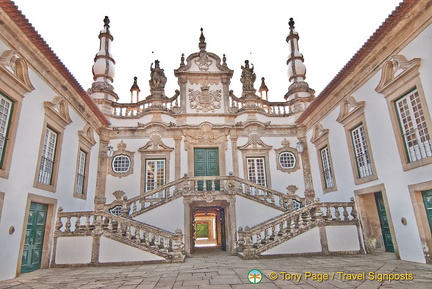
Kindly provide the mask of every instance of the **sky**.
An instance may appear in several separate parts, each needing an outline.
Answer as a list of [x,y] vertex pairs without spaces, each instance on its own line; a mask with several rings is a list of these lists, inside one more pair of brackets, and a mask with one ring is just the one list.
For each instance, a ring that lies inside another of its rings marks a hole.
[[242,87],[240,81],[241,67],[247,59],[253,64],[257,79],[254,88],[259,89],[261,77],[265,77],[266,84],[269,89],[269,101],[282,101],[289,85],[286,62],[288,55],[288,47],[286,40],[289,30],[288,22],[290,17],[294,18],[296,31],[300,34],[299,45],[307,69],[306,80],[317,96],[361,47],[402,0],[269,0],[265,1],[223,0],[216,1],[176,0],[143,1],[137,0],[36,0],[14,0],[17,6],[75,77],[86,91],[93,82],[92,68],[94,57],[99,49],[98,33],[102,30],[104,16],[110,16],[110,32],[114,38],[112,45],[116,74],[113,85],[120,98],[119,102],[130,102],[130,88],[136,75],[141,90],[140,99],[150,94],[149,84],[151,63],[158,59],[168,79],[165,89],[166,96],[173,96],[178,84],[173,71],[179,67],[181,54],[189,55],[198,51],[200,28],[204,29],[208,52],[212,52],[222,57],[226,53],[228,68],[235,70],[230,86],[236,96],[240,96]]

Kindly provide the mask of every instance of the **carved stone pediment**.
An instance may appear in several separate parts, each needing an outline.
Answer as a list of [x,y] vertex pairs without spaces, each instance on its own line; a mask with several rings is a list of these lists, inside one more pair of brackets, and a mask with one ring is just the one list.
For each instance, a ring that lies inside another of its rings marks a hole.
[[96,141],[94,137],[94,131],[92,127],[88,124],[83,128],[85,129],[78,131],[78,134],[80,142],[84,144],[87,148],[90,148],[96,144]]
[[381,77],[380,81],[378,85],[375,90],[380,93],[388,94],[384,91],[387,91],[396,82],[402,78],[408,77],[409,78],[411,74],[414,75],[418,74],[418,69],[420,65],[420,58],[415,58],[409,61],[402,55],[394,55],[383,65]]
[[29,77],[28,72],[28,65],[26,60],[20,56],[16,50],[5,50],[0,57],[0,72],[3,71],[2,76],[2,80],[11,85],[14,89],[18,89],[19,93],[22,94],[29,92],[35,89],[32,84]]
[[227,130],[221,131],[217,130],[213,130],[212,124],[207,122],[203,122],[198,130],[183,130],[183,134],[186,138],[185,142],[190,142],[204,144],[209,144],[225,142],[227,141],[227,136],[228,132]]
[[328,137],[329,129],[325,129],[322,125],[323,124],[318,124],[314,126],[313,130],[313,134],[311,140],[311,142],[315,144],[319,142],[323,139],[327,137]]
[[337,121],[344,124],[350,120],[353,116],[355,117],[363,113],[365,105],[365,101],[361,101],[357,102],[353,96],[349,96],[341,103],[340,108],[340,112]]
[[71,123],[72,123],[72,119],[70,118],[68,105],[67,101],[63,98],[59,96],[57,96],[50,102],[48,101],[44,102],[45,110],[46,110],[46,114],[59,125],[64,128],[65,127]]
[[262,149],[269,150],[273,147],[272,146],[265,144],[261,139],[258,133],[251,133],[247,142],[247,143],[242,146],[239,146],[238,148],[239,150],[256,149]]
[[150,137],[150,139],[143,147],[139,148],[139,152],[150,151],[156,152],[159,151],[171,151],[175,149],[164,144],[162,140],[162,136],[158,133],[153,133]]

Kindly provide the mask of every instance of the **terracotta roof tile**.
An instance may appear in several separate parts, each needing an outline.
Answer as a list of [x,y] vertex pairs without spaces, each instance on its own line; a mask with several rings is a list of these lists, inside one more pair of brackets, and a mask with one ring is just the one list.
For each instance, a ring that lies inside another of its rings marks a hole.
[[7,0],[0,0],[0,7],[15,23],[32,42],[51,63],[62,76],[66,79],[92,111],[103,125],[110,125],[109,121],[92,100],[76,79],[66,67],[45,41],[34,28],[18,8],[13,1]]

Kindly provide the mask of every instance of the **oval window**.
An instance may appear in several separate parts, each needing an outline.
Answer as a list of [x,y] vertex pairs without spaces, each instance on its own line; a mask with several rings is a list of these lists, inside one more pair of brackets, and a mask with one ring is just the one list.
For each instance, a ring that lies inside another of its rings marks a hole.
[[281,152],[279,156],[279,160],[280,166],[284,169],[293,169],[296,165],[296,158],[293,152]]
[[114,173],[123,173],[127,172],[130,168],[131,162],[130,157],[126,155],[117,155],[113,157],[112,162],[112,169]]

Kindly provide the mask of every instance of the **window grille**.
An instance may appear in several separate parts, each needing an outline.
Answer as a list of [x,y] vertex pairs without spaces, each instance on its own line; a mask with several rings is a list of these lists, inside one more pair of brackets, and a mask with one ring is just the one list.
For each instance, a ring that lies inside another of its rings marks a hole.
[[130,157],[126,155],[121,154],[113,157],[112,162],[112,169],[114,173],[125,173],[128,171],[129,171],[131,163]]
[[38,182],[43,184],[52,185],[52,179],[54,168],[54,161],[56,149],[56,146],[58,135],[57,133],[48,127],[47,126],[43,145],[43,149],[40,163],[40,167],[38,177]]
[[295,155],[291,152],[281,152],[279,156],[279,162],[281,167],[285,169],[291,169],[295,167],[296,165],[296,159]]
[[351,131],[351,135],[353,143],[355,158],[358,171],[358,176],[361,178],[368,176],[373,175],[372,165],[369,151],[369,147],[367,141],[365,133],[365,129],[363,124],[362,124]]
[[150,191],[161,186],[165,184],[165,160],[146,160],[146,187],[145,192]]
[[328,146],[327,146],[320,150],[322,166],[324,179],[325,187],[326,189],[334,187],[334,180],[331,163],[330,157],[329,150]]
[[3,160],[5,150],[7,141],[7,136],[10,118],[12,113],[13,102],[8,99],[2,95],[0,95],[0,167],[1,167]]
[[84,151],[80,150],[79,152],[77,168],[77,175],[75,191],[76,194],[84,194],[85,173],[87,155]]
[[266,176],[264,161],[264,157],[260,157],[256,158],[247,158],[247,166],[248,180],[262,186],[266,186],[267,183]]
[[398,116],[401,131],[409,162],[413,162],[428,157],[432,156],[432,146],[423,110],[418,91],[415,89],[412,91],[394,102]]

